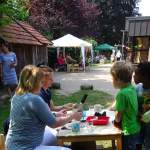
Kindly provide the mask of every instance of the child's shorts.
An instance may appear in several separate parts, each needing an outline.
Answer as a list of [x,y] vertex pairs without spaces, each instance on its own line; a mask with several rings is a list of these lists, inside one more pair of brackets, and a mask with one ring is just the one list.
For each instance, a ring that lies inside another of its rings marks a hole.
[[136,150],[136,145],[137,145],[139,141],[139,137],[140,133],[138,133],[134,134],[125,136],[123,136],[122,141],[122,149],[125,150]]

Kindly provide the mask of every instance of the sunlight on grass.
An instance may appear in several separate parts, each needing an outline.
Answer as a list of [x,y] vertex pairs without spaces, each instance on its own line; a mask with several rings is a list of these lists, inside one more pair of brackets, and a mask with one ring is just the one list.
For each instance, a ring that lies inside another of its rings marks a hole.
[[54,92],[53,90],[53,94],[52,98],[55,105],[62,105],[66,103],[77,103],[79,104],[81,99],[84,94],[88,94],[88,95],[85,107],[87,110],[87,106],[96,104],[100,104],[104,106],[105,107],[109,107],[107,106],[111,105],[113,98],[113,96],[107,93],[101,91],[93,90],[81,90],[74,93],[68,96],[65,96],[61,95],[55,90]]

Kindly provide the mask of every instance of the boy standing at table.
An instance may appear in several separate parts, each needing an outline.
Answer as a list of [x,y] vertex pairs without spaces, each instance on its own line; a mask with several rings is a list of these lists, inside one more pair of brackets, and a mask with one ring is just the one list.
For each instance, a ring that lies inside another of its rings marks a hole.
[[138,138],[140,130],[140,125],[138,121],[138,104],[136,92],[135,88],[131,85],[132,76],[133,72],[132,66],[130,63],[122,62],[124,61],[115,62],[111,69],[111,74],[113,78],[113,83],[114,87],[120,89],[116,96],[116,102],[115,107],[116,111],[115,122],[119,123],[120,121],[121,123],[121,127],[123,131],[123,135],[122,139],[123,143],[122,146],[124,147],[121,149],[126,150],[136,150],[136,145]]

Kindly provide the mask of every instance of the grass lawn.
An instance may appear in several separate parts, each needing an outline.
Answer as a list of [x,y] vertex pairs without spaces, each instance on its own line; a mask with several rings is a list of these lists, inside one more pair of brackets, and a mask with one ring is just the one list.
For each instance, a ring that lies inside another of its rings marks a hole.
[[6,101],[2,104],[0,104],[0,133],[3,133],[3,128],[2,130],[3,125],[3,121],[9,116],[10,104],[9,100]]
[[[68,96],[61,95],[56,91],[58,90],[54,90],[53,92],[53,96],[52,98],[54,102],[55,105],[62,105],[69,102],[78,103],[80,103],[80,100],[84,94],[88,94],[87,103],[86,101],[85,109],[89,109],[88,108],[89,105],[100,104],[105,106],[105,107],[109,106],[112,102],[113,97],[110,95],[104,92],[92,90],[84,90],[76,92]],[[0,105],[0,133],[4,132],[3,131],[2,128],[2,124],[6,117],[7,118],[9,116],[10,104],[9,100],[6,100],[8,101]]]
[[104,107],[108,107],[112,102],[113,98],[113,96],[107,93],[101,91],[93,90],[82,90],[78,91],[68,96],[61,95],[56,91],[52,92],[54,93],[52,98],[55,105],[62,105],[66,103],[71,103],[69,102],[77,103],[79,104],[81,99],[84,94],[88,94],[87,100],[85,104],[85,109],[89,109],[88,108],[89,105],[100,104],[104,106]]

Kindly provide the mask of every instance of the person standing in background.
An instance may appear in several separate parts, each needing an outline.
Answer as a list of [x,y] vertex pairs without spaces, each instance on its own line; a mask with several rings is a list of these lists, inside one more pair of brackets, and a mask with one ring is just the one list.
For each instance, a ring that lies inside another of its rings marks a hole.
[[119,61],[121,60],[122,55],[119,49],[116,54],[116,60]]
[[0,64],[1,76],[4,87],[5,85],[7,89],[10,96],[12,96],[12,94],[17,86],[18,82],[17,76],[15,68],[17,65],[17,60],[16,55],[15,53],[10,51],[9,48],[8,43],[2,40],[0,42],[1,51],[2,51],[0,55]]

